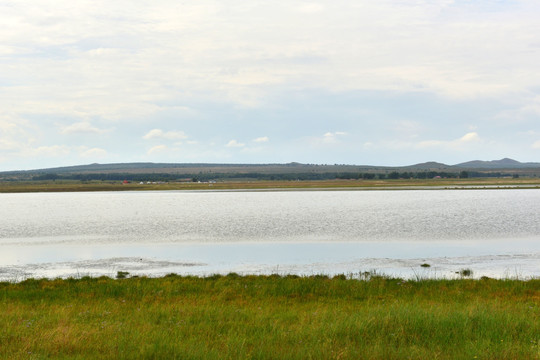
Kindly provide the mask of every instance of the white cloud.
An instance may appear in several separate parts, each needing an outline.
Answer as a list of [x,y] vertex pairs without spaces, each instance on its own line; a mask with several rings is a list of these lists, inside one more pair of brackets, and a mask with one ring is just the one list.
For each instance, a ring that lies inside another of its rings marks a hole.
[[264,143],[269,142],[269,138],[266,136],[262,137],[259,137],[254,139],[253,142],[260,143]]
[[540,96],[535,93],[525,95],[520,98],[521,101],[520,104],[512,108],[501,111],[496,117],[496,119],[512,123],[519,122],[523,122],[528,120],[535,123],[540,115]]
[[4,119],[0,118],[0,131],[7,133],[8,131],[10,132],[16,129],[16,127],[17,127],[15,123],[6,119]]
[[540,140],[536,141],[536,142],[532,144],[532,148],[535,149],[540,149]]
[[108,154],[106,150],[99,148],[93,148],[86,150],[81,153],[81,157],[88,158],[103,158],[107,156]]
[[477,133],[475,132],[469,132],[459,139],[458,141],[463,143],[464,142],[470,142],[479,141],[480,139]]
[[324,11],[325,7],[321,3],[311,2],[310,3],[306,3],[302,4],[297,8],[299,12],[308,14],[317,13]]
[[481,138],[479,136],[476,132],[469,132],[460,138],[453,140],[449,141],[443,140],[428,140],[419,142],[414,146],[417,148],[430,148],[437,147],[457,149],[462,149],[466,145],[473,144],[481,142]]
[[41,146],[32,148],[30,147],[22,150],[22,155],[26,157],[62,157],[70,154],[71,150],[68,146],[60,145],[54,145],[50,146]]
[[21,148],[21,144],[18,142],[8,139],[0,138],[0,151],[10,151],[17,150]]
[[403,139],[407,138],[412,140],[418,138],[422,134],[425,129],[419,121],[405,120],[401,120],[397,121],[393,121],[390,127],[390,130],[395,133],[401,138]]
[[323,137],[322,142],[327,143],[335,143],[338,141],[338,137],[340,137],[348,134],[346,132],[338,131],[336,132],[328,132],[323,135]]
[[150,131],[142,138],[147,140],[154,139],[178,140],[183,140],[187,138],[187,135],[182,131],[172,131],[164,132],[163,130],[159,129],[154,129]]
[[[261,104],[269,92],[279,88],[312,88],[342,91],[369,90],[430,91],[460,97],[523,90],[537,85],[536,77],[527,75],[537,72],[540,54],[536,35],[539,31],[538,6],[532,2],[522,2],[518,6],[494,4],[490,10],[487,5],[472,6],[461,2],[371,1],[343,2],[311,1],[292,6],[288,1],[274,1],[269,4],[240,1],[232,5],[210,0],[203,3],[191,2],[127,3],[123,1],[95,5],[91,2],[55,2],[55,6],[15,3],[0,7],[6,25],[0,36],[5,65],[0,77],[19,86],[11,108],[33,112],[43,110],[45,103],[60,113],[77,111],[92,115],[117,117],[131,120],[158,111],[165,105],[160,101],[175,100],[189,89],[189,94],[247,105]],[[120,18],[103,14],[123,14]]]
[[230,140],[226,145],[226,147],[236,147],[234,148],[244,147],[245,145],[244,143],[240,143],[236,140]]
[[366,142],[363,144],[363,148],[366,149],[370,149],[374,148],[374,143],[372,142],[368,142],[370,141]]
[[87,122],[78,122],[65,127],[61,130],[61,134],[67,134],[65,135],[74,134],[101,134],[107,132],[107,130],[100,129],[91,125],[91,123]]
[[149,149],[147,153],[150,155],[153,154],[160,153],[168,149],[166,145],[157,145]]

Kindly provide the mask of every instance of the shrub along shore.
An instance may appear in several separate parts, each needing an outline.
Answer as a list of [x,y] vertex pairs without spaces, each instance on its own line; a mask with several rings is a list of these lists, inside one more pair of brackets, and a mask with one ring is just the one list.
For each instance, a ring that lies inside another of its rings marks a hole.
[[540,359],[540,279],[523,280],[469,279],[424,279],[412,281],[373,275],[360,280],[339,276],[240,276],[236,274],[195,277],[170,275],[161,278],[127,277],[123,279],[95,278],[40,280],[30,279],[17,283],[0,282],[0,359],[85,358],[118,359],[428,359]]

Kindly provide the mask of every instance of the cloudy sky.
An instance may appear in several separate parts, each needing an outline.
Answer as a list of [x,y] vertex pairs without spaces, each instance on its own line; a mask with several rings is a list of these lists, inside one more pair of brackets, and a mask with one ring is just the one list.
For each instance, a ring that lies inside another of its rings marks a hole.
[[438,161],[450,164],[476,159],[489,160],[510,157],[520,161],[540,161],[540,2],[536,0],[322,0],[318,1],[204,0],[86,0],[24,1],[0,0],[0,170],[28,169],[81,164],[145,161],[156,162],[289,163],[404,165],[427,161]]

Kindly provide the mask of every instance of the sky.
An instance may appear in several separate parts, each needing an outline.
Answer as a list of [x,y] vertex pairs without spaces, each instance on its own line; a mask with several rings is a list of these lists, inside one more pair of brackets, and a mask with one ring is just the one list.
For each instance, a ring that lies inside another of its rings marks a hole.
[[397,166],[432,161],[454,164],[471,160],[490,160],[508,157],[524,162],[540,160],[540,2],[536,0],[317,0],[313,1],[253,0],[76,0],[0,0],[0,171],[32,169],[95,163],[142,162],[208,163],[288,163],[345,164]]

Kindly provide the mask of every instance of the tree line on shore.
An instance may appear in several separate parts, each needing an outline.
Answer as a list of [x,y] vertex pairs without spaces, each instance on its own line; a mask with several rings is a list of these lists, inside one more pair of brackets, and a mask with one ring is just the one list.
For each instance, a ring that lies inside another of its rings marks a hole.
[[[462,171],[458,172],[434,171],[407,171],[403,172],[395,171],[378,173],[366,172],[324,172],[318,173],[314,172],[296,173],[278,173],[272,174],[256,172],[236,173],[217,173],[213,172],[209,173],[186,174],[156,173],[83,173],[68,174],[46,173],[33,176],[31,180],[36,181],[72,180],[81,181],[115,181],[124,180],[141,182],[152,181],[164,181],[168,182],[179,181],[186,181],[239,180],[248,179],[253,180],[280,181],[313,180],[331,180],[336,179],[365,180],[409,179],[459,178],[480,177],[499,177],[508,176],[508,174],[497,172]],[[514,178],[519,176],[515,173]]]

